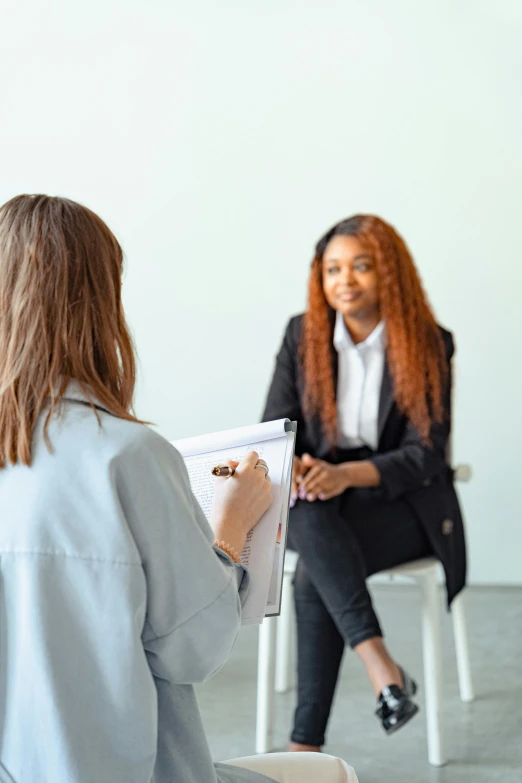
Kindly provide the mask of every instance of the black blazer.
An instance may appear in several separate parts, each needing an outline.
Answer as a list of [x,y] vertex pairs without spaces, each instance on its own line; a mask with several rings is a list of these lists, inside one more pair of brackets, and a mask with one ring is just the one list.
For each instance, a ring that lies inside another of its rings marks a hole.
[[[441,327],[441,334],[445,345],[449,371],[449,381],[444,396],[445,417],[442,423],[434,424],[431,431],[431,447],[424,445],[417,431],[397,408],[394,398],[393,382],[385,361],[380,398],[378,427],[379,441],[375,453],[369,457],[379,471],[382,481],[378,491],[391,503],[400,496],[407,501],[424,527],[436,555],[443,565],[446,578],[448,605],[463,587],[466,579],[466,550],[462,516],[453,482],[453,474],[446,457],[451,424],[451,360],[454,353],[453,335]],[[299,315],[290,319],[279,353],[263,416],[263,422],[287,417],[298,422],[296,454],[300,455],[305,452],[330,462],[337,461],[326,440],[318,417],[307,417],[303,412],[304,381],[298,359],[298,352],[303,316]],[[331,352],[335,389],[337,385],[338,355],[332,344]]]

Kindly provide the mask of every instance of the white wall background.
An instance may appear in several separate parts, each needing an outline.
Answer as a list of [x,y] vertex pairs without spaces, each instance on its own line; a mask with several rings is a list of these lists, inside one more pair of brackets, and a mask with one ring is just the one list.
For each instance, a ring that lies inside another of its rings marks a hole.
[[250,423],[259,417],[277,346],[287,317],[303,308],[308,267],[314,242],[332,223],[357,211],[374,211],[398,226],[412,249],[440,321],[456,332],[458,357],[454,447],[456,460],[472,462],[475,477],[461,492],[468,525],[472,581],[492,583],[522,583],[521,418],[522,259],[521,254],[522,153],[522,5],[516,0],[429,0],[296,2],[289,0],[215,3],[208,0],[92,0],[88,3],[24,0],[0,0],[0,203],[19,192],[48,192],[78,199],[103,215],[123,243],[128,261],[124,297],[142,365],[136,410],[171,438]]

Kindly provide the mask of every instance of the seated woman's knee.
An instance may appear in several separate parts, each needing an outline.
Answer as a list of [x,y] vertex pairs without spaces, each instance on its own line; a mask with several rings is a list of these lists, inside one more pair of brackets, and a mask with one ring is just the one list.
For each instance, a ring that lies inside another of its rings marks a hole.
[[301,559],[299,560],[296,569],[293,580],[294,593],[296,600],[318,600],[317,592],[311,581],[307,571]]

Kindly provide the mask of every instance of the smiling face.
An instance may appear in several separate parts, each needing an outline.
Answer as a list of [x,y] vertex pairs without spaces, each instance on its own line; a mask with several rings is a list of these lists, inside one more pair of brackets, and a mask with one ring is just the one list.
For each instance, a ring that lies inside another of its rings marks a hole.
[[378,319],[380,315],[379,285],[375,261],[357,237],[340,235],[332,237],[323,254],[322,271],[323,290],[328,303],[333,309],[342,313],[346,320],[353,319],[357,320]]

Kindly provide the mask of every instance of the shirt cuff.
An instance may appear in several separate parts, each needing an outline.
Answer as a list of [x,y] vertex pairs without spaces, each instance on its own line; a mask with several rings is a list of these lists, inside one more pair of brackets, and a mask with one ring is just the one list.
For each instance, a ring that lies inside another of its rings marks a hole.
[[220,560],[228,567],[233,567],[235,570],[235,574],[237,582],[237,588],[240,596],[241,604],[243,604],[249,588],[250,582],[250,574],[246,567],[241,563],[234,563],[231,557],[217,546],[213,546],[213,548]]

